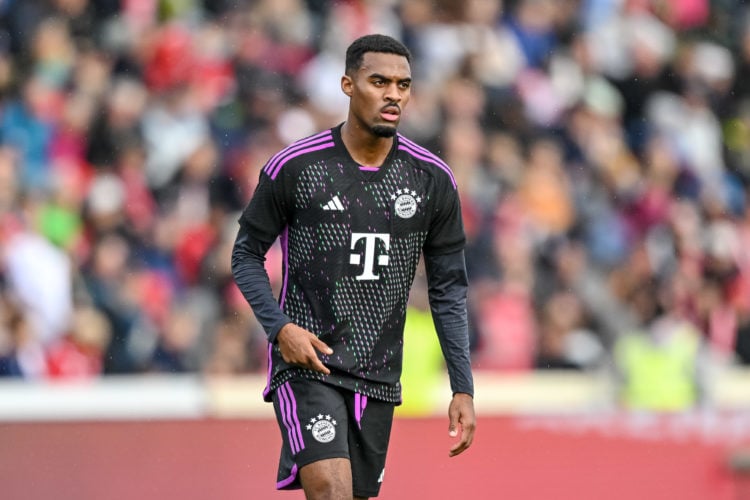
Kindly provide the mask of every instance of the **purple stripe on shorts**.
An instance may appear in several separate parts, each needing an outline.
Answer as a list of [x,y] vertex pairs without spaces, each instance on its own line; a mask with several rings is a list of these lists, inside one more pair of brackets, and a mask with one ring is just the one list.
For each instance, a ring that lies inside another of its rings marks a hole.
[[397,148],[400,150],[405,151],[417,158],[437,166],[448,174],[449,177],[454,188],[456,188],[457,184],[450,168],[441,161],[435,157],[428,157],[423,154],[412,149],[407,144],[402,144]]
[[295,481],[297,475],[298,469],[296,464],[294,464],[290,472],[290,476],[285,479],[276,483],[276,489],[281,489],[291,484]]
[[305,146],[316,142],[316,140],[323,138],[323,140],[330,138],[331,134],[331,130],[327,130],[309,137],[296,141],[275,154],[267,163],[263,170],[269,173],[272,168],[272,165],[279,161],[284,155],[297,150]]
[[288,393],[290,399],[292,404],[291,413],[291,417],[293,421],[294,427],[299,445],[299,452],[305,448],[305,445],[302,433],[302,429],[298,418],[296,400],[290,384],[287,381],[284,385],[286,386]]
[[286,383],[277,389],[280,406],[280,411],[285,428],[286,428],[291,450],[293,454],[297,454],[300,450],[299,445],[294,427],[293,420],[291,416],[291,406],[287,392]]

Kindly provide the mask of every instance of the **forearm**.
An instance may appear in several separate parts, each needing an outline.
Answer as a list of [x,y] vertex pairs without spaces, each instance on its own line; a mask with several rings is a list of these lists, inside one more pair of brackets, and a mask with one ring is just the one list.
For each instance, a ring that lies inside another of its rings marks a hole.
[[463,251],[451,254],[438,256],[424,256],[428,278],[428,293],[432,315],[446,364],[450,381],[452,393],[465,393],[473,396],[474,390],[469,347],[469,338],[466,302],[468,287]]
[[233,276],[241,292],[252,308],[253,312],[265,331],[269,342],[273,342],[280,329],[291,320],[281,310],[274,296],[268,275],[264,267],[265,255],[271,244],[262,242],[251,237],[244,228],[241,228],[234,244],[231,262]]

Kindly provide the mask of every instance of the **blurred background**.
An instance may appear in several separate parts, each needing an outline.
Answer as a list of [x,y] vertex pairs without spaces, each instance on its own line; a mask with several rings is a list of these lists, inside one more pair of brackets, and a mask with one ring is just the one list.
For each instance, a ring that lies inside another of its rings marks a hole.
[[[400,131],[439,154],[452,168],[459,183],[468,239],[469,307],[480,428],[475,448],[463,462],[442,463],[447,385],[429,314],[423,272],[416,277],[405,335],[404,405],[399,408],[385,498],[449,498],[452,490],[472,498],[750,498],[750,53],[750,3],[732,0],[0,0],[0,479],[7,498],[272,498],[279,432],[260,396],[265,377],[265,336],[231,278],[229,259],[239,216],[267,159],[290,142],[344,121],[348,102],[339,87],[346,46],[360,35],[379,31],[402,40],[413,52],[413,94]],[[437,441],[437,477],[419,480],[409,473]],[[281,279],[281,249],[274,246],[266,262],[273,286]],[[434,428],[435,441],[420,431]]]

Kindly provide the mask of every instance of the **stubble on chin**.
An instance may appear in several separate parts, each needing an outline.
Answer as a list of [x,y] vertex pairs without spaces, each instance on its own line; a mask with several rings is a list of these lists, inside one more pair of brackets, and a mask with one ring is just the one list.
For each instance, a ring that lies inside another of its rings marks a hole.
[[371,129],[372,133],[377,137],[388,138],[395,136],[397,131],[396,127],[391,126],[379,125],[374,125]]

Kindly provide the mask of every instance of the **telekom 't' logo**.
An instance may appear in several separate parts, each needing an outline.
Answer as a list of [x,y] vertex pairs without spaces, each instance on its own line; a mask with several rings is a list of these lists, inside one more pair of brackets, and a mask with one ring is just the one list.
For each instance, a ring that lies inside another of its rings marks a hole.
[[[386,233],[352,233],[351,250],[354,250],[360,240],[364,240],[364,256],[363,271],[361,275],[356,276],[356,280],[376,280],[380,277],[374,273],[375,260],[376,254],[376,243],[378,239],[383,242],[385,248],[385,252],[389,252],[390,235]],[[350,264],[354,265],[358,265],[362,264],[362,253],[352,253],[350,256]],[[377,266],[386,266],[389,262],[389,258],[387,254],[382,254],[377,256]]]

